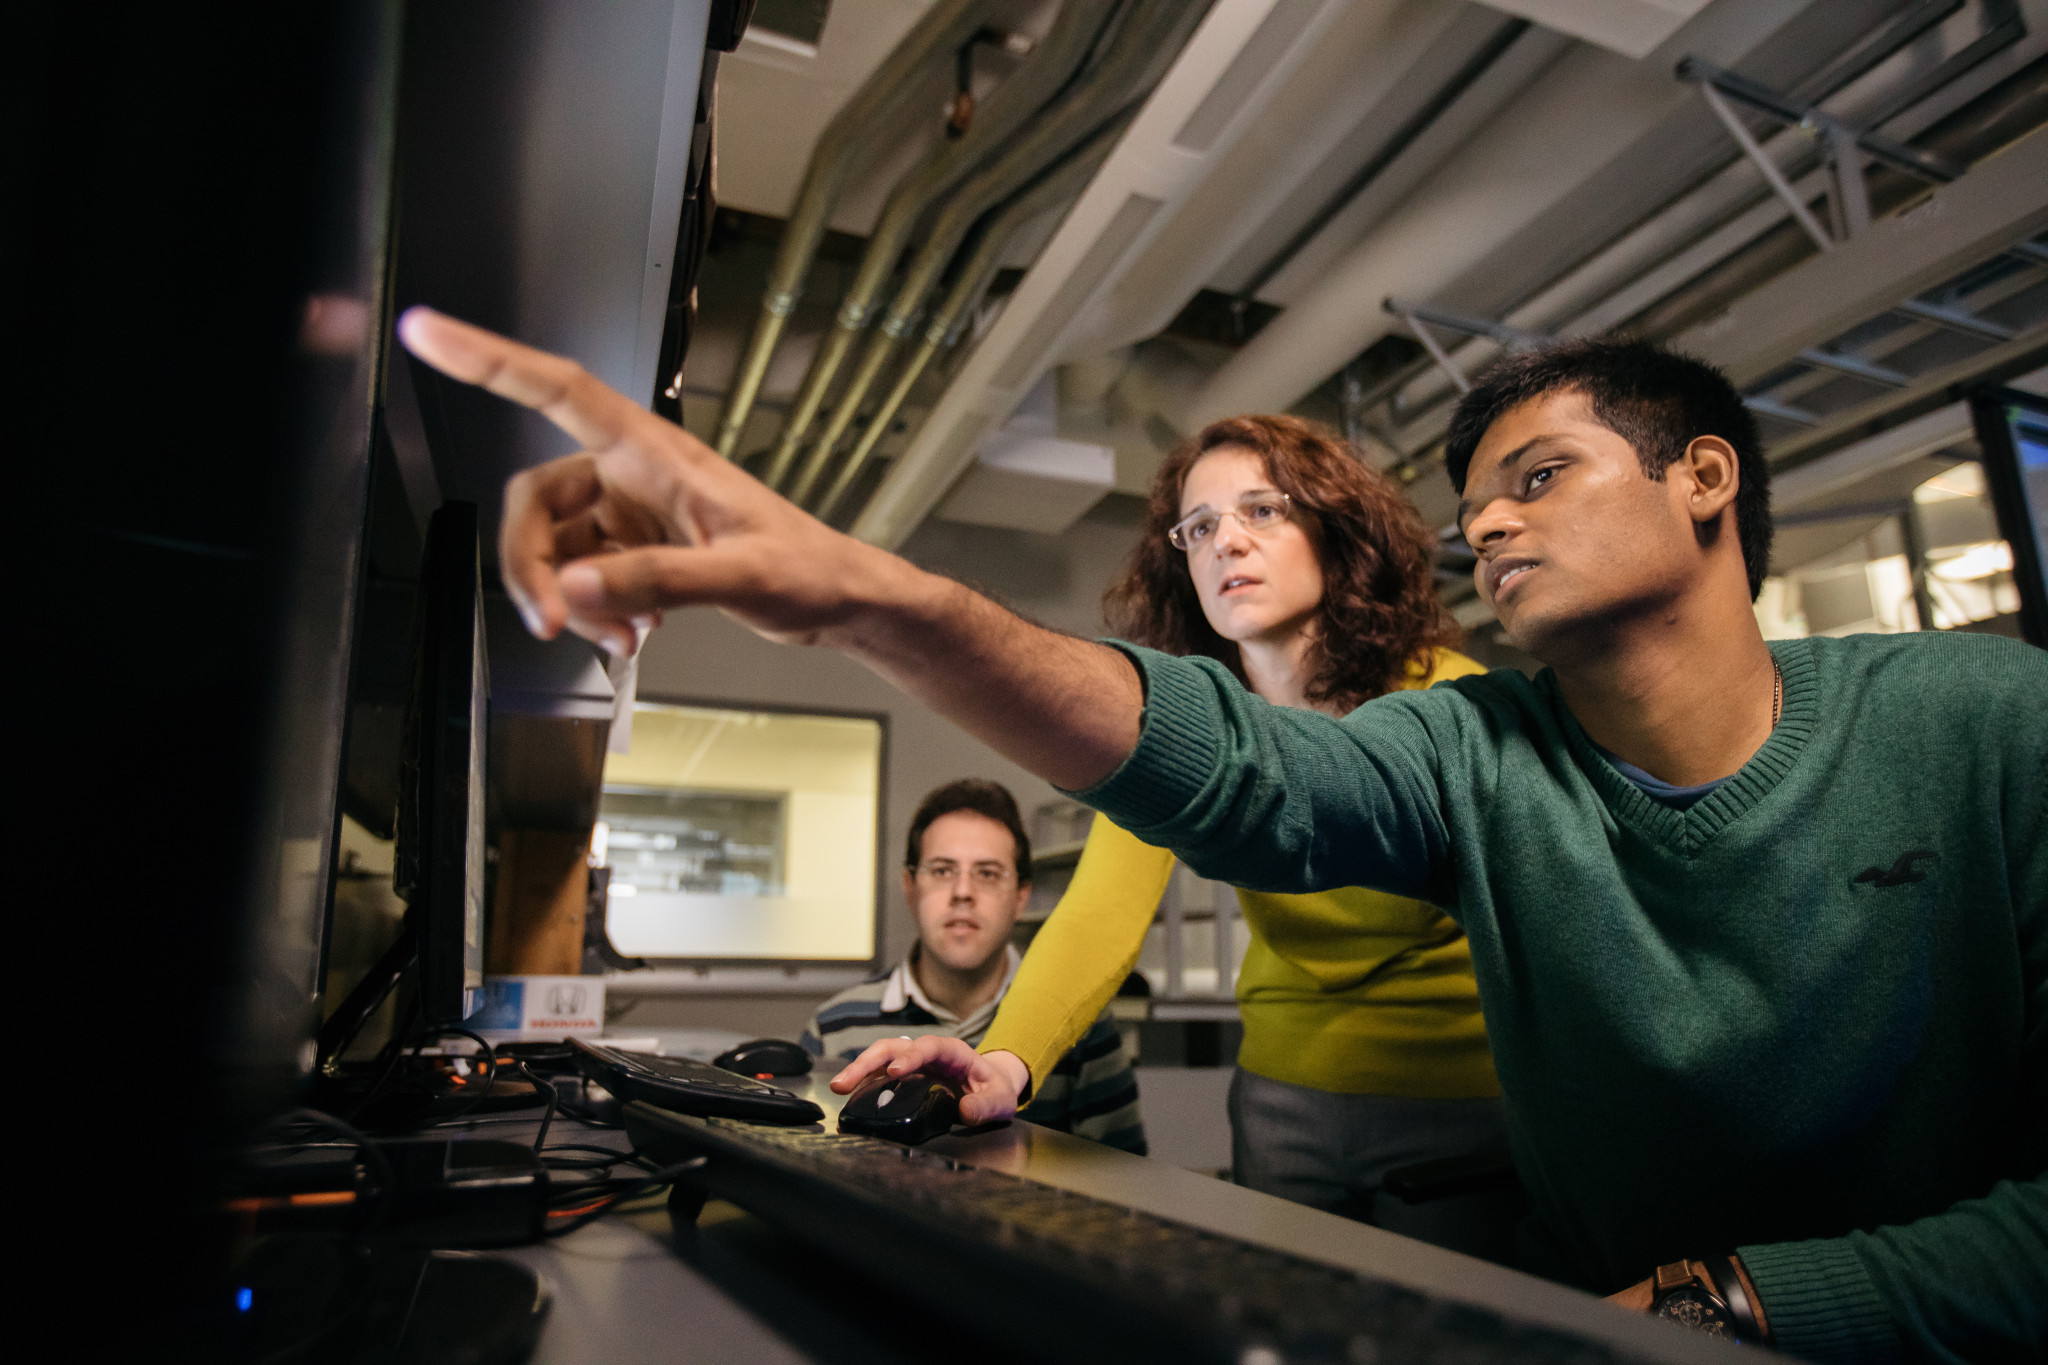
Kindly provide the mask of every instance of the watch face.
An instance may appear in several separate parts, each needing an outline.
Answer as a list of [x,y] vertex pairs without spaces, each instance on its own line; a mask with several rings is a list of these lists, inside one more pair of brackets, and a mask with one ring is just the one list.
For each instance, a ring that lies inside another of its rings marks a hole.
[[1658,1300],[1655,1309],[1656,1315],[1710,1335],[1732,1339],[1735,1335],[1732,1316],[1726,1306],[1715,1297],[1696,1287],[1682,1287],[1666,1294]]

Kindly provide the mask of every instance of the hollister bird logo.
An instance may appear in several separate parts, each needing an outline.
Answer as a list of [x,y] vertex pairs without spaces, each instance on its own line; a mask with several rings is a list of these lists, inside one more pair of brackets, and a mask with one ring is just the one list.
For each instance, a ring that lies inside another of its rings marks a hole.
[[1938,854],[1931,850],[1913,850],[1901,854],[1888,870],[1874,865],[1857,874],[1852,881],[1856,883],[1870,883],[1879,888],[1892,887],[1925,881],[1926,874],[1914,867],[1917,860],[1937,858]]

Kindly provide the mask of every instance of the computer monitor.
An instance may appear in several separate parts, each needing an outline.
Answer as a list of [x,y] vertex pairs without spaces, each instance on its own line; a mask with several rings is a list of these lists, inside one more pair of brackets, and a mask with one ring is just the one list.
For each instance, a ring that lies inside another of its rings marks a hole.
[[2000,530],[2011,550],[2012,571],[2020,602],[2021,635],[2030,643],[2048,648],[2048,578],[2043,575],[2048,562],[2048,399],[2015,390],[1994,388],[1972,397],[1973,420],[1982,455],[1984,472]]
[[486,721],[488,694],[477,506],[453,500],[433,513],[426,536],[415,626],[413,680],[405,724],[393,886],[408,905],[408,927],[417,941],[415,1018],[420,1026],[458,1024],[482,1003],[483,973]]
[[331,1075],[352,1042],[395,989],[404,985],[396,1028],[401,1038],[425,1029],[459,1024],[482,1004],[488,674],[481,578],[478,510],[472,502],[450,501],[434,511],[428,525],[413,606],[411,664],[397,764],[393,889],[407,906],[398,938],[329,1015],[321,1031],[318,1051],[323,1070]]

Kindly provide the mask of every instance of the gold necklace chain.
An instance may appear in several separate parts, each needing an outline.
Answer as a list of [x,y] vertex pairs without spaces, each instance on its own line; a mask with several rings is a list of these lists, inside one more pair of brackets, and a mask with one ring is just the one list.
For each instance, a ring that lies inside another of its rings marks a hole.
[[1778,723],[1781,715],[1783,695],[1782,671],[1774,655],[1771,658],[1774,674],[1774,690],[1772,728],[1774,729]]

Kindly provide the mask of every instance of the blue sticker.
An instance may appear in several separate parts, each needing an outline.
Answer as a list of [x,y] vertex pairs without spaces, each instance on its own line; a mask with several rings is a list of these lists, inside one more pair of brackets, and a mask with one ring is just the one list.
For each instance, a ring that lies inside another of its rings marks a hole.
[[483,1007],[464,1021],[469,1028],[484,1030],[518,1030],[522,1025],[524,982],[516,979],[485,978]]

